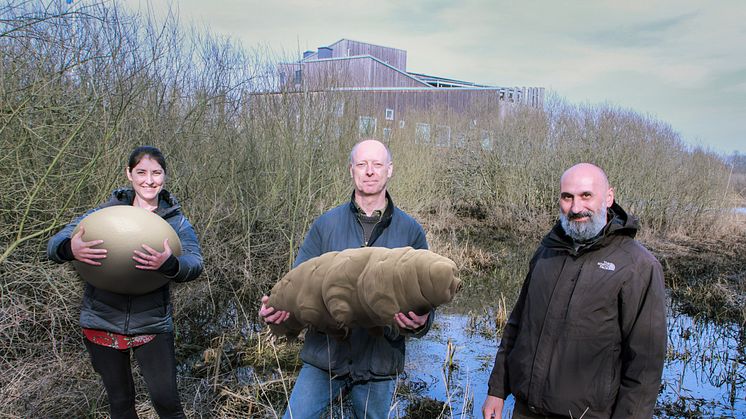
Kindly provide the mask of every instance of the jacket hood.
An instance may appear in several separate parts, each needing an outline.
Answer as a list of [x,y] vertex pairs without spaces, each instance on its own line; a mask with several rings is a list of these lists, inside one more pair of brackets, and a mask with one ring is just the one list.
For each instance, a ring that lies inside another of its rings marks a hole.
[[[181,206],[173,195],[165,189],[162,189],[159,194],[159,201],[158,208],[153,212],[165,219],[181,213]],[[102,207],[105,207],[119,205],[132,205],[136,194],[132,188],[120,188],[113,191],[109,201]]]
[[564,249],[568,250],[572,253],[582,253],[589,250],[604,246],[615,236],[626,236],[634,238],[639,228],[639,220],[634,216],[629,214],[620,206],[614,201],[611,206],[607,210],[607,217],[609,220],[599,236],[586,243],[576,243],[571,237],[567,235],[558,219],[556,223],[552,229],[543,239],[541,243],[543,247],[558,249]]

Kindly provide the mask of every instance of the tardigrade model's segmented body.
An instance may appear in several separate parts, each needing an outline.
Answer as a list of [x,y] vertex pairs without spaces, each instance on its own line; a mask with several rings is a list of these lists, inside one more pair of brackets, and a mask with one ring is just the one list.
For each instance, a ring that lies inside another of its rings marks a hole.
[[290,318],[280,325],[270,325],[274,334],[294,336],[307,326],[311,325],[320,331],[335,335],[344,335],[351,327],[375,328],[385,326],[395,326],[394,315],[399,312],[424,314],[436,307],[451,301],[460,284],[460,280],[456,277],[457,267],[453,261],[428,250],[416,250],[410,247],[392,249],[377,247],[367,247],[327,253],[304,262],[286,274],[272,289],[268,305],[277,309],[291,312]]

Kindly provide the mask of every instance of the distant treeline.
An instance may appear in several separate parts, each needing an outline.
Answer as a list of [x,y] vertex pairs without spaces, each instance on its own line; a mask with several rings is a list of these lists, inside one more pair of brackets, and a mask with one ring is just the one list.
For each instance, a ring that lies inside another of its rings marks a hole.
[[732,167],[734,173],[746,173],[746,155],[742,154],[738,152],[734,152],[734,153],[730,155],[725,158],[726,163]]
[[729,189],[734,190],[739,195],[741,199],[739,203],[736,204],[742,207],[746,207],[746,155],[736,152],[726,157],[725,160],[727,164],[732,171],[731,178],[731,185]]
[[[281,96],[278,100],[259,100],[252,94],[274,90],[276,55],[265,49],[246,50],[235,42],[181,26],[173,14],[162,19],[132,14],[116,2],[7,1],[0,8],[0,276],[0,301],[0,411],[17,416],[87,416],[102,404],[100,386],[86,365],[76,321],[81,283],[70,269],[46,262],[44,254],[46,239],[74,216],[104,200],[113,188],[127,184],[124,171],[126,156],[135,145],[152,144],[164,150],[169,162],[168,188],[177,196],[200,236],[207,264],[203,279],[176,290],[180,358],[198,354],[222,333],[243,333],[254,320],[258,297],[287,270],[310,222],[323,211],[348,199],[351,190],[346,166],[349,149],[359,138],[359,114],[354,103],[346,104],[344,115],[335,114],[335,97],[306,94]],[[439,112],[407,116],[409,120],[438,124],[445,119],[463,138],[459,147],[441,147],[416,141],[414,123],[392,133],[388,142],[394,155],[395,176],[391,187],[395,203],[422,219],[435,244],[452,240],[438,232],[466,218],[503,227],[507,232],[544,231],[555,219],[559,174],[575,162],[590,161],[606,168],[621,204],[640,217],[648,234],[713,232],[722,209],[732,206],[732,183],[728,182],[729,166],[716,154],[686,145],[668,124],[613,105],[575,105],[555,96],[541,109],[516,107],[501,120],[497,115],[471,130],[472,115]],[[194,380],[192,410],[211,413],[219,398]],[[486,132],[491,146],[483,147]]]

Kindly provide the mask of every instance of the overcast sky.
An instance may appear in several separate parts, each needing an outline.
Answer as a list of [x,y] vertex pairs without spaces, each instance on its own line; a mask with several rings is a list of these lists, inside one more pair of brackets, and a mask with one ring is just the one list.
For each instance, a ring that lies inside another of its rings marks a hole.
[[[313,50],[345,38],[407,50],[407,70],[492,85],[545,87],[574,103],[610,103],[651,115],[672,125],[687,144],[701,145],[720,153],[746,152],[746,0],[665,0],[583,1],[395,0],[295,0],[291,1],[225,0],[177,0],[180,18],[240,41],[247,48],[261,46],[296,57],[303,50]],[[129,5],[147,0],[125,0]]]

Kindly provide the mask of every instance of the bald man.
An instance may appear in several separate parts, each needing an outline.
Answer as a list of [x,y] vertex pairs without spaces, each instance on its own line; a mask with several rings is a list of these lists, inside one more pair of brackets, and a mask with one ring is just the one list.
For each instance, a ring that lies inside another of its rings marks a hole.
[[[401,335],[390,328],[377,332],[360,328],[351,330],[349,336],[344,339],[328,336],[311,328],[306,331],[304,345],[300,353],[303,365],[290,397],[284,418],[319,418],[327,407],[343,394],[348,393],[356,418],[387,418],[392,404],[398,375],[403,372],[406,336],[421,337],[428,331],[432,322],[432,312],[419,315],[411,311],[407,313],[397,313],[393,319],[401,330]],[[352,200],[322,214],[313,224],[298,252],[293,267],[328,252],[368,246],[395,248],[410,246],[416,249],[424,249],[428,247],[423,229],[414,219],[396,207],[387,191],[387,184],[393,173],[393,164],[390,152],[385,145],[376,140],[369,139],[357,143],[351,150],[348,167],[353,186]],[[264,296],[259,314],[265,322],[278,324],[287,320],[289,313],[266,306],[269,297]]]
[[489,381],[488,395],[483,405],[484,418],[502,418],[505,397],[512,394],[516,400],[512,418],[651,418],[659,389],[666,348],[665,296],[662,269],[658,262],[634,237],[638,229],[638,220],[624,211],[614,200],[614,193],[603,170],[592,164],[580,163],[567,170],[560,179],[559,220],[544,238],[529,265],[529,271],[503,334]]

